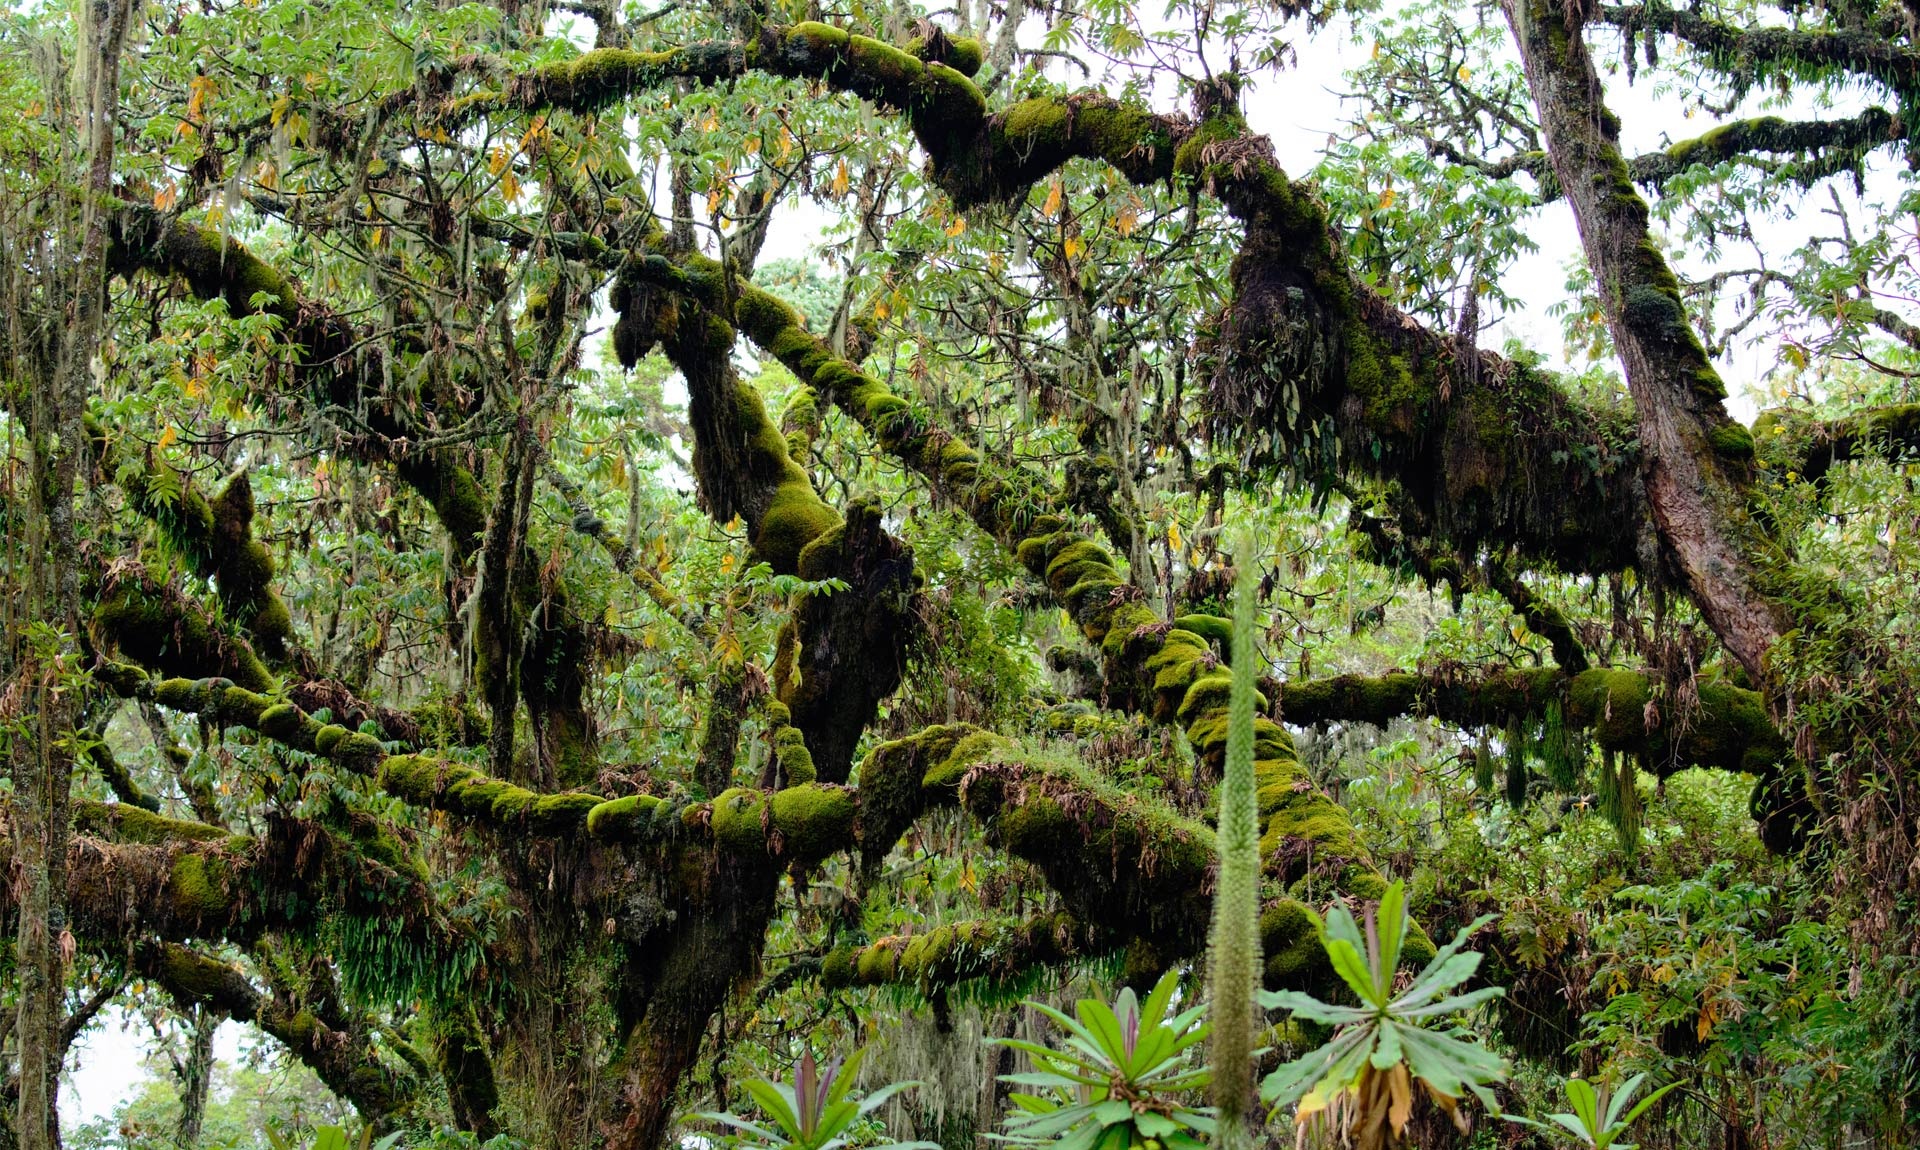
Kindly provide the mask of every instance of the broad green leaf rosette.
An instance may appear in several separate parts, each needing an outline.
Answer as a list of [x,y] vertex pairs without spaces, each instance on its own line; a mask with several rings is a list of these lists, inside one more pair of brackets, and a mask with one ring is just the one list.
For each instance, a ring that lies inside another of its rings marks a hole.
[[1334,970],[1359,999],[1359,1006],[1330,1005],[1300,991],[1261,992],[1263,1006],[1290,1010],[1295,1018],[1338,1028],[1327,1044],[1275,1070],[1262,1084],[1262,1100],[1279,1107],[1292,1105],[1303,1135],[1308,1124],[1322,1119],[1364,1149],[1395,1144],[1408,1127],[1414,1103],[1416,1083],[1464,1129],[1458,1102],[1469,1090],[1492,1111],[1499,1110],[1487,1086],[1506,1077],[1507,1065],[1462,1027],[1434,1028],[1441,1020],[1503,995],[1502,988],[1488,987],[1459,995],[1451,991],[1474,975],[1483,956],[1463,949],[1467,939],[1494,916],[1478,918],[1441,949],[1404,990],[1394,991],[1396,969],[1411,922],[1406,908],[1404,885],[1397,880],[1387,888],[1376,911],[1366,911],[1364,929],[1343,903],[1312,919]]
[[1077,1019],[1035,1000],[1025,1004],[1049,1016],[1066,1032],[1062,1050],[1016,1039],[989,1040],[1028,1054],[1034,1070],[1000,1077],[1002,1081],[1036,1090],[1009,1095],[1017,1110],[1005,1119],[1006,1134],[989,1136],[1018,1146],[1045,1146],[1053,1150],[1204,1150],[1216,1130],[1212,1110],[1185,1105],[1179,1098],[1207,1086],[1211,1073],[1189,1055],[1208,1036],[1204,1003],[1168,1018],[1178,979],[1172,970],[1161,978],[1142,1004],[1131,988],[1123,989],[1111,1005],[1091,997],[1076,1004]]
[[[730,1113],[702,1112],[698,1117],[738,1129],[736,1145],[749,1150],[838,1150],[853,1143],[847,1133],[860,1121],[899,1092],[920,1083],[908,1082],[890,1084],[859,1099],[850,1094],[863,1051],[858,1051],[843,1063],[835,1061],[822,1072],[809,1051],[796,1065],[792,1084],[753,1078],[743,1084],[776,1129],[772,1129]],[[875,1145],[868,1150],[939,1150],[938,1144],[927,1141]]]

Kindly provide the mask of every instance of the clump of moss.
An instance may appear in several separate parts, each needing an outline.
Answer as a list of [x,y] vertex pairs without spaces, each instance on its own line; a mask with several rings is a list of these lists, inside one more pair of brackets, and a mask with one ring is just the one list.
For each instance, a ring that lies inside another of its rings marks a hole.
[[658,812],[667,806],[659,798],[646,795],[631,795],[602,802],[589,809],[586,820],[586,831],[594,837],[613,841],[639,838],[652,831]]
[[780,834],[782,855],[798,865],[810,866],[836,851],[852,846],[856,807],[853,792],[845,787],[810,783],[786,788],[774,793],[771,800],[772,823]]

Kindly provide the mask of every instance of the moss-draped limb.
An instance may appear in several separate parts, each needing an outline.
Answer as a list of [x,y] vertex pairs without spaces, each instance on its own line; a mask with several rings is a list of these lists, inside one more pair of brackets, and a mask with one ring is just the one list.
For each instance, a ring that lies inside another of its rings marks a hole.
[[134,964],[140,974],[164,987],[181,1005],[208,1005],[240,1022],[250,1024],[281,1042],[298,1059],[310,1067],[335,1094],[351,1102],[366,1120],[383,1129],[408,1112],[419,1098],[420,1084],[407,1069],[393,1065],[375,1050],[368,1027],[335,1030],[311,1011],[273,995],[261,993],[241,969],[175,942],[147,942],[134,949]]
[[[1777,175],[1806,185],[1838,173],[1860,170],[1867,156],[1878,147],[1907,140],[1909,132],[1907,122],[1876,106],[1848,118],[1792,121],[1771,115],[1726,122],[1698,135],[1627,160],[1629,177],[1640,186],[1659,188],[1694,166],[1709,166],[1762,153],[1789,158],[1756,162]],[[1536,150],[1517,153],[1498,161],[1488,161],[1464,152],[1447,141],[1433,140],[1427,143],[1437,154],[1499,179],[1525,171],[1537,181],[1543,202],[1558,199],[1562,193],[1546,152]]]
[[[246,946],[269,930],[300,931],[312,929],[311,907],[324,899],[346,914],[379,919],[417,944],[420,953],[446,955],[478,945],[463,928],[444,918],[421,877],[372,859],[330,831],[311,823],[278,819],[262,837],[248,837],[140,812],[144,817],[119,821],[119,833],[134,827],[156,841],[114,841],[82,835],[70,846],[70,925],[76,937],[91,943],[118,944],[131,933],[145,933],[164,940],[222,939]],[[11,914],[13,894],[0,889],[0,908]],[[11,847],[0,841],[0,861],[11,865]]]
[[[1285,178],[1264,138],[1251,134],[1234,109],[1230,82],[1201,102],[1202,120],[1155,114],[1096,93],[1027,99],[991,116],[967,77],[874,41],[817,23],[765,30],[745,61],[753,69],[822,83],[902,111],[931,160],[932,177],[961,207],[1011,197],[1073,158],[1100,159],[1141,184],[1185,177],[1217,197],[1248,226],[1248,240],[1235,271],[1236,295],[1217,351],[1213,405],[1218,434],[1271,436],[1279,460],[1318,470],[1332,465],[1377,476],[1451,544],[1464,551],[1496,537],[1527,559],[1586,573],[1634,567],[1644,508],[1625,414],[1575,403],[1545,375],[1426,329],[1357,282],[1312,190]],[[693,275],[657,254],[632,266],[716,307],[722,283],[712,274]]]
[[1113,949],[1097,929],[1062,911],[1020,919],[981,919],[941,925],[921,934],[882,937],[864,945],[841,946],[821,957],[817,970],[819,983],[828,990],[889,985],[908,985],[929,996],[964,983],[1024,988],[1036,967],[1053,966],[1097,956]]
[[[649,258],[642,269],[624,271],[614,293],[625,325],[650,316],[642,345],[657,341],[687,379],[695,446],[693,462],[703,500],[716,519],[743,518],[757,555],[780,573],[848,583],[846,592],[810,594],[795,603],[796,659],[774,686],[811,753],[816,771],[826,781],[843,781],[851,768],[853,749],[881,703],[897,689],[916,616],[909,608],[915,583],[911,550],[883,529],[877,505],[856,500],[845,519],[820,498],[756,390],[739,378],[729,358],[736,335],[732,318],[700,305],[718,303],[724,272],[713,262],[688,257],[680,267]],[[660,301],[663,291],[650,277],[659,264],[673,269],[666,282],[699,281],[684,305]]]
[[452,100],[435,117],[448,130],[482,116],[510,111],[560,107],[584,114],[605,107],[638,90],[654,88],[677,78],[707,83],[738,77],[746,70],[746,52],[740,44],[729,42],[703,42],[657,51],[640,51],[623,48],[598,48],[569,59],[538,66],[514,77],[499,91],[483,90]]
[[273,588],[274,564],[264,545],[252,537],[254,505],[250,482],[245,471],[235,473],[212,499],[205,497],[189,477],[150,457],[142,458],[118,443],[98,421],[89,416],[87,425],[97,462],[123,491],[130,506],[159,526],[172,549],[189,561],[196,575],[213,580],[227,616],[247,631],[257,652],[271,664],[286,665],[298,644],[290,613]]
[[[371,435],[354,437],[354,448],[366,461],[386,463],[427,501],[448,532],[456,559],[464,565],[480,550],[489,520],[489,504],[476,478],[449,447],[417,447],[422,435],[405,406],[386,402],[386,342],[366,339],[348,318],[301,294],[290,279],[243,245],[206,227],[138,205],[122,205],[111,221],[113,267],[121,274],[149,273],[180,278],[199,299],[223,298],[232,315],[268,314],[280,319],[283,337],[296,349],[291,375],[321,402],[360,413]],[[535,623],[517,678],[537,696],[529,699],[543,738],[570,781],[591,775],[592,720],[585,707],[583,665],[588,646],[581,621],[570,613],[563,587],[542,585],[537,577],[541,564],[529,552],[515,566],[522,576],[512,593]]]
[[102,732],[91,732],[86,742],[86,754],[120,802],[132,808],[158,813],[160,807],[159,799],[141,787],[102,736]]
[[1289,723],[1305,725],[1336,721],[1383,725],[1398,717],[1426,715],[1465,727],[1504,728],[1512,718],[1543,715],[1550,703],[1560,703],[1567,726],[1587,732],[1601,748],[1640,756],[1650,770],[1661,775],[1694,766],[1767,775],[1789,766],[1790,747],[1770,719],[1761,694],[1704,674],[1693,684],[1694,704],[1684,709],[1662,696],[1658,678],[1647,673],[1598,667],[1573,675],[1558,667],[1527,670],[1501,669],[1424,674],[1397,673],[1374,677],[1354,675],[1287,683],[1280,688],[1281,708]]
[[1572,675],[1589,669],[1590,660],[1565,613],[1542,599],[1498,558],[1490,557],[1478,565],[1462,562],[1458,556],[1438,554],[1428,540],[1407,537],[1394,523],[1365,513],[1356,505],[1348,522],[1366,544],[1367,557],[1385,566],[1409,570],[1430,587],[1444,582],[1454,594],[1457,608],[1459,597],[1469,590],[1487,590],[1504,598],[1532,632],[1547,639],[1559,666]]
[[1822,483],[1834,466],[1881,450],[1897,458],[1920,450],[1920,403],[1872,407],[1834,419],[1818,420],[1803,412],[1790,409],[1775,409],[1761,413],[1752,430],[1760,462],[1775,471],[1792,473],[1809,482]]
[[111,572],[96,592],[90,627],[101,645],[147,666],[182,675],[202,676],[213,673],[254,692],[275,689],[277,680],[247,642],[226,632],[205,608],[171,586],[154,582],[144,570],[124,567]]
[[654,573],[637,564],[631,548],[615,539],[602,518],[595,512],[582,488],[548,460],[543,462],[541,476],[565,501],[572,516],[571,525],[575,531],[597,542],[618,571],[627,575],[663,612],[693,635],[710,640],[717,634],[712,621],[683,599],[673,594]]
[[1700,11],[1657,3],[1626,5],[1599,5],[1588,10],[1592,19],[1630,33],[1671,35],[1705,55],[1715,68],[1755,77],[1799,78],[1806,69],[1836,69],[1871,78],[1910,101],[1920,96],[1920,50],[1895,42],[1885,29],[1864,28],[1823,31],[1785,27],[1739,26],[1716,20]]
[[1556,174],[1575,219],[1634,404],[1643,484],[1665,567],[1689,595],[1722,643],[1757,682],[1766,681],[1766,655],[1787,628],[1786,612],[1760,587],[1758,559],[1767,549],[1746,508],[1754,454],[1753,437],[1725,410],[1726,389],[1688,318],[1678,282],[1651,234],[1648,207],[1632,183],[1619,144],[1619,122],[1606,107],[1597,73],[1579,30],[1579,18],[1560,0],[1503,0]]
[[[1162,622],[1126,584],[1110,555],[1049,511],[1059,500],[1037,474],[998,466],[892,394],[883,384],[832,353],[787,304],[748,285],[740,291],[738,315],[746,333],[808,384],[831,397],[891,453],[927,479],[1013,553],[1071,615],[1087,642],[1104,654],[1109,698],[1183,725],[1203,758],[1216,763],[1225,749],[1226,675],[1215,673],[1220,659],[1205,638]],[[1267,846],[1305,853],[1310,845],[1323,864],[1337,856],[1372,874],[1342,811],[1308,782],[1285,732],[1268,722],[1262,727],[1257,756]]]

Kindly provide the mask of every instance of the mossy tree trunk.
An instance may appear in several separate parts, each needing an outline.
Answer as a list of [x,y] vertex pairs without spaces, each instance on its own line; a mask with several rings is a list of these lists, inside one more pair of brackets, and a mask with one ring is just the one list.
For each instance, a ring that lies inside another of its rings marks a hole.
[[1724,409],[1725,388],[1688,319],[1677,280],[1650,235],[1647,205],[1635,189],[1618,143],[1619,122],[1605,106],[1600,80],[1582,38],[1582,10],[1561,0],[1502,0],[1539,114],[1549,158],[1575,218],[1635,406],[1646,498],[1668,564],[1727,648],[1757,681],[1766,681],[1766,655],[1784,630],[1780,613],[1756,585],[1754,530],[1744,504],[1754,456],[1753,438]]

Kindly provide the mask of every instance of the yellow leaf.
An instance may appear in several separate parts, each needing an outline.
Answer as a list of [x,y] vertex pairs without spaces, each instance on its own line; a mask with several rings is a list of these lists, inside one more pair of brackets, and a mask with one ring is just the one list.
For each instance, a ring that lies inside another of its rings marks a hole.
[[1391,208],[1396,200],[1397,194],[1393,188],[1387,188],[1382,191],[1378,201],[1378,209],[1383,210]]
[[963,216],[956,216],[946,229],[946,235],[950,237],[957,237],[963,234],[966,230],[966,222]]
[[1177,522],[1171,522],[1168,527],[1168,540],[1171,547],[1176,551],[1184,550],[1182,535]]
[[520,188],[517,178],[512,171],[508,170],[502,176],[500,185],[503,196],[510,201],[518,199]]
[[1469,80],[1472,74],[1470,68],[1463,63],[1457,70],[1458,79],[1464,82]]
[[271,126],[278,127],[293,104],[293,97],[289,94],[282,93],[272,104],[270,115]]
[[619,613],[616,606],[609,604],[604,611],[603,618],[605,625],[609,627],[617,627],[619,624]]
[[722,557],[720,564],[720,570],[723,572],[731,572],[735,564],[735,558],[731,553]]
[[844,159],[838,161],[832,182],[832,190],[834,195],[846,195],[850,185],[850,178],[846,163]]
[[178,187],[171,181],[156,191],[153,198],[154,208],[164,211],[170,209],[178,199]]
[[212,79],[204,75],[194,77],[189,83],[189,99],[186,116],[196,120],[202,116],[206,104],[215,93],[216,87]]
[[1063,244],[1063,251],[1068,260],[1074,259],[1085,250],[1085,244],[1079,237],[1068,237]]
[[1116,229],[1122,237],[1129,236],[1137,226],[1140,204],[1138,196],[1130,197],[1128,203],[1121,208],[1115,217],[1115,225]]
[[178,429],[173,425],[169,424],[163,430],[158,441],[158,447],[165,448],[173,444],[178,439]]
[[875,318],[881,320],[887,319],[890,314],[890,310],[886,301],[883,299],[875,302],[873,312]]
[[1051,182],[1048,195],[1043,208],[1043,214],[1050,216],[1057,215],[1062,207],[1063,199],[1063,188],[1060,180],[1056,178]]

